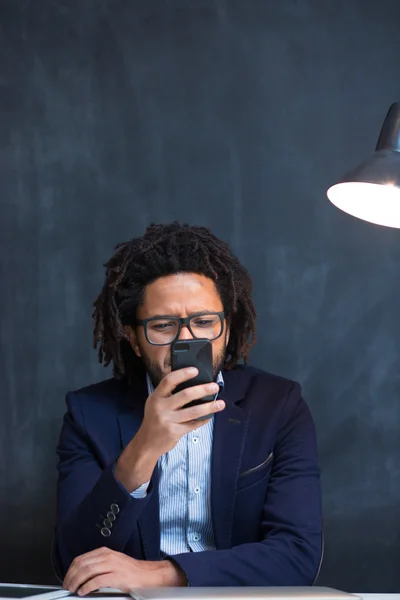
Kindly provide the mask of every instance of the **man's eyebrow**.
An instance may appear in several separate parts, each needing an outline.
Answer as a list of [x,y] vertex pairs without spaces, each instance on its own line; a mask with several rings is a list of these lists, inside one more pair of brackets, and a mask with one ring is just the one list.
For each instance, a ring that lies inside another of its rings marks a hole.
[[175,318],[179,318],[179,314],[177,313],[174,314],[170,313],[168,314],[157,314],[146,317],[149,319],[158,319]]
[[[170,313],[168,314],[156,314],[146,318],[151,319],[161,319],[176,318],[180,318],[180,315],[177,313]],[[191,313],[189,313],[189,317],[202,315],[215,314],[222,311],[212,310],[200,310],[202,311],[198,311]]]

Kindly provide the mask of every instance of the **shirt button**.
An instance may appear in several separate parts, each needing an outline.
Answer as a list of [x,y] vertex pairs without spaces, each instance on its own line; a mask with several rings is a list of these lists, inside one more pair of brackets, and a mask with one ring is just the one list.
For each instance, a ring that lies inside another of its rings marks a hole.
[[199,438],[197,437],[193,437],[193,443],[198,443],[199,442]]
[[201,493],[200,492],[200,488],[201,487],[197,486],[194,488],[194,492],[197,494]]
[[196,542],[200,541],[201,537],[199,534],[194,534],[193,536],[193,540]]

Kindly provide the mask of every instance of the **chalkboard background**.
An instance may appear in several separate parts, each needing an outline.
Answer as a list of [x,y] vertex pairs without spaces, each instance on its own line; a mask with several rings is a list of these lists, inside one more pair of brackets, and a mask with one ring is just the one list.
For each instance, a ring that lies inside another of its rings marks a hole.
[[116,243],[141,233],[151,221],[167,222],[176,219],[209,226],[230,244],[254,277],[260,339],[252,355],[252,364],[301,381],[319,431],[326,532],[326,557],[319,582],[353,591],[400,591],[400,356],[399,281],[400,232],[367,224],[339,212],[326,199],[325,190],[340,175],[372,152],[388,106],[400,97],[400,0],[0,0],[1,272],[0,581],[53,583],[50,558],[55,498],[55,448],[64,409],[64,392],[108,376],[91,349],[91,305],[103,280],[102,265]]

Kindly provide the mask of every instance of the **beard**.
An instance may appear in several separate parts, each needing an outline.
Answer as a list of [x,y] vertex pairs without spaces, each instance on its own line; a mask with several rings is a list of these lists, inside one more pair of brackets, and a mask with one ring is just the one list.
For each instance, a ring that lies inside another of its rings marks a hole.
[[[146,353],[143,348],[140,348],[142,362],[153,384],[154,388],[156,388],[164,377],[171,371],[171,351],[164,362],[163,366],[152,360]],[[216,356],[213,355],[213,381],[216,381],[218,374],[224,366],[226,355],[226,340],[222,349]]]

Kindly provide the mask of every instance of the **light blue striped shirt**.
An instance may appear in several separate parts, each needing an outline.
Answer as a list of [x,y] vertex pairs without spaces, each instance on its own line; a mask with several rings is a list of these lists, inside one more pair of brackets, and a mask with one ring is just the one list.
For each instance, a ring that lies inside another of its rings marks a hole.
[[[193,551],[215,550],[215,543],[211,515],[211,457],[213,437],[213,417],[210,421],[182,437],[172,450],[161,456],[158,462],[159,474],[159,486],[160,548],[162,555],[173,555]],[[142,498],[146,496],[149,481],[130,494],[136,498]],[[147,383],[149,395],[155,391],[150,378],[147,374]],[[223,379],[221,371],[217,379],[218,384],[223,387]]]

